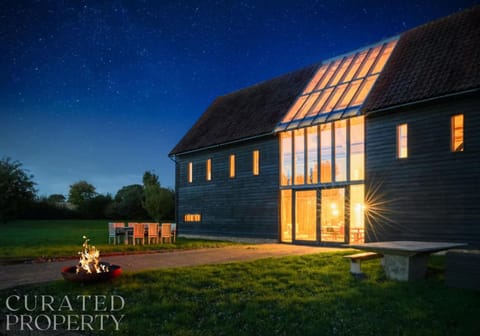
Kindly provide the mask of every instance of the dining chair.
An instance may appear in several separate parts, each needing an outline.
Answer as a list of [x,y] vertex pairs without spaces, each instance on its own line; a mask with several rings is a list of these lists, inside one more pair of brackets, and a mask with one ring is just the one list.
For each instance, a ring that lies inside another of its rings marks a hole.
[[157,242],[158,244],[159,236],[159,224],[157,223],[145,223],[148,225],[147,244],[149,244],[153,241],[152,240]]
[[170,244],[172,241],[172,236],[171,223],[162,223],[161,228],[161,232],[160,241],[163,245],[163,241],[168,240]]
[[117,228],[121,228],[124,227],[124,223],[122,222],[109,222],[108,225],[108,233],[109,231],[108,241],[109,245],[113,239],[113,244],[117,244],[118,238],[118,236],[116,230]]
[[133,223],[133,231],[132,242],[134,246],[136,244],[136,240],[139,239],[141,240],[141,244],[143,245],[145,241],[145,225],[142,223]]

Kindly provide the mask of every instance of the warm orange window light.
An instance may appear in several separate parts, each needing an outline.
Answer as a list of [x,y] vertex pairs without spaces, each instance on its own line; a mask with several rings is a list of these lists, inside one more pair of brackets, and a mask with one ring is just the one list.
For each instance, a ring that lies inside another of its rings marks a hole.
[[188,164],[188,182],[191,183],[193,182],[193,164],[194,163],[190,162]]
[[211,159],[208,159],[206,162],[206,179],[207,181],[211,181],[212,177],[212,170],[211,172],[212,167],[211,163]]
[[463,152],[464,150],[464,115],[462,114],[458,114],[460,115],[455,115],[451,117],[451,151],[454,152]]
[[201,220],[201,215],[199,214],[185,214],[184,217],[184,221],[187,222],[200,222]]
[[234,178],[235,176],[235,155],[231,154],[229,158],[229,176],[230,178]]
[[407,158],[408,156],[408,128],[407,124],[402,124],[397,126],[397,158]]
[[253,153],[253,175],[259,175],[260,169],[260,154],[259,150],[254,150]]
[[360,107],[368,95],[383,68],[393,51],[397,42],[396,40],[389,40],[342,57],[328,61],[319,68],[277,128],[277,131],[289,130],[305,126],[311,126],[327,121],[334,121],[340,119],[346,113],[350,116],[360,116]]

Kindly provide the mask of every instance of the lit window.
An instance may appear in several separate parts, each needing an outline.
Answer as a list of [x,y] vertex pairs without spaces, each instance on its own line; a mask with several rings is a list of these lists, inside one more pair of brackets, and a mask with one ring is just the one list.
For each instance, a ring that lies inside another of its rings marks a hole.
[[193,164],[194,163],[190,162],[188,164],[188,182],[191,183],[193,182]]
[[460,152],[464,151],[464,115],[462,114],[458,114],[460,115],[455,115],[451,117],[451,148],[452,152]]
[[229,176],[230,178],[234,178],[235,176],[235,155],[231,154],[233,155],[230,155],[229,160],[230,165],[229,170]]
[[350,180],[363,180],[364,178],[365,155],[364,150],[364,118],[362,115],[361,117],[351,118],[350,121]]
[[211,166],[211,159],[208,159],[206,162],[206,179],[207,181],[211,181],[212,177]]
[[281,164],[280,162],[281,176],[281,185],[292,185],[292,132],[284,132],[280,134],[280,156]]
[[253,153],[253,175],[259,175],[260,165],[260,154],[259,150],[254,150]]
[[187,222],[200,222],[201,220],[201,215],[199,214],[185,214],[184,217],[184,221]]
[[408,156],[408,131],[407,124],[402,124],[397,126],[397,158],[407,158]]
[[294,184],[297,185],[304,184],[305,182],[304,175],[305,177],[305,146],[304,129],[294,130]]

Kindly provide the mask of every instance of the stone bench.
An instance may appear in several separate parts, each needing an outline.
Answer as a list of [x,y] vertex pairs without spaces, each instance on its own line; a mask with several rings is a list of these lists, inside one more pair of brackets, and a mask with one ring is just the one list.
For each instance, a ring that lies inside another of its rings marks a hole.
[[344,256],[344,258],[346,258],[350,260],[350,273],[353,275],[363,275],[362,271],[361,270],[361,262],[363,261],[381,258],[383,258],[383,255],[379,253],[373,252],[362,252],[364,253],[359,253],[351,255]]

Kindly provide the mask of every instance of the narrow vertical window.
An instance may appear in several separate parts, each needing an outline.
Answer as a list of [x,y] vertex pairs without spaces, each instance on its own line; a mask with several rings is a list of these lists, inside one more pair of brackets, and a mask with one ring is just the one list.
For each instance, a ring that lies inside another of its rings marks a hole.
[[317,126],[307,128],[307,184],[314,184],[318,183],[318,139]]
[[295,175],[294,181],[295,185],[305,184],[305,144],[304,129],[294,130],[294,177]]
[[350,180],[354,180],[356,181],[364,179],[365,154],[364,151],[364,116],[353,118],[350,119]]
[[463,152],[464,150],[464,115],[462,114],[458,114],[460,115],[455,115],[451,117],[451,151],[454,152]]
[[397,158],[407,158],[408,156],[408,129],[407,124],[402,124],[397,126]]
[[321,183],[326,183],[331,182],[332,178],[332,123],[328,123],[321,125],[321,136],[320,134],[321,142]]
[[335,181],[346,181],[347,163],[346,156],[347,152],[346,148],[347,144],[346,133],[347,127],[346,129],[347,124],[345,120],[341,120],[334,123],[335,127],[335,149],[334,147],[335,155],[335,166],[334,164],[335,170],[334,172],[335,176]]
[[193,164],[194,163],[190,162],[188,164],[188,182],[191,183],[193,182]]
[[260,154],[259,150],[254,150],[253,153],[253,165],[252,169],[253,171],[253,175],[259,175],[260,171]]
[[207,159],[206,164],[206,179],[207,181],[211,181],[212,177],[211,167],[212,169],[211,163],[211,159]]
[[284,132],[280,134],[280,145],[281,175],[281,185],[292,185],[292,132]]
[[229,176],[230,178],[234,178],[235,176],[235,155],[231,154],[229,158]]

